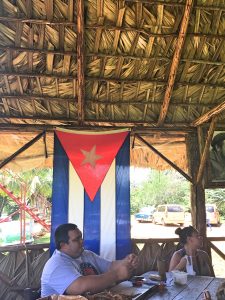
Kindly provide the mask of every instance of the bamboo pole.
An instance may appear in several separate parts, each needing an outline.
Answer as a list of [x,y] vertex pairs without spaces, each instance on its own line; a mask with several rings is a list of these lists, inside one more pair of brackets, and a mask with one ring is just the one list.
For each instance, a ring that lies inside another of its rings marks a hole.
[[194,126],[195,127],[200,125],[206,122],[213,117],[217,116],[218,115],[225,110],[225,100],[224,102],[218,105],[197,119],[193,122],[192,121],[191,126]]
[[174,53],[172,63],[170,69],[169,77],[167,86],[165,94],[158,121],[158,125],[162,125],[163,124],[166,117],[170,102],[177,72],[179,63],[180,61],[181,54],[186,36],[189,21],[192,9],[193,4],[193,0],[186,0],[186,4],[184,13],[178,38],[177,40],[177,44]]
[[214,131],[216,125],[217,117],[214,117],[211,122],[207,137],[203,153],[201,159],[200,165],[198,170],[196,182],[199,183],[202,178],[204,170],[208,156],[209,152],[209,150],[213,135]]
[[77,66],[78,86],[78,122],[82,125],[84,121],[84,107],[85,89],[84,68],[84,5],[83,0],[77,0],[77,52]]

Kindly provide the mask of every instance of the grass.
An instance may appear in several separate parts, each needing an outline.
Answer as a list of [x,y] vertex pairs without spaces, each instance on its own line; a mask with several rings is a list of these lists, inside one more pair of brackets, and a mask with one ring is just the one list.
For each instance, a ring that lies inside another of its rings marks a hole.
[[50,233],[46,233],[45,235],[38,237],[34,238],[34,242],[35,244],[39,244],[50,243]]

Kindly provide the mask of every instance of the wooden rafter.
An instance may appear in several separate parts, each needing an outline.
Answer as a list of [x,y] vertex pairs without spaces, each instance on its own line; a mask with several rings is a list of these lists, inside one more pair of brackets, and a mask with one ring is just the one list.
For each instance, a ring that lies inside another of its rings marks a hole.
[[[121,27],[109,25],[105,25],[93,24],[91,25],[85,25],[84,28],[92,30],[91,29],[95,30],[96,29],[112,31],[119,30],[125,32],[135,32],[143,34],[150,37],[164,38],[169,37],[173,37],[175,38],[179,35],[175,32],[169,33],[157,33],[146,31],[144,29],[132,27]],[[78,31],[77,26],[74,22],[64,21],[51,21],[39,19],[32,19],[8,17],[0,16],[0,21],[5,22],[15,22],[28,23],[33,24],[31,23],[37,24],[43,26],[43,25],[56,26],[62,25],[63,26],[68,26],[73,27],[73,30]],[[199,37],[212,39],[214,38],[225,39],[225,34],[195,33],[191,32],[193,33],[187,33],[187,36],[192,37]]]
[[200,164],[197,175],[196,183],[199,183],[202,178],[203,173],[206,163],[208,156],[210,146],[213,136],[214,130],[216,125],[217,117],[214,117],[211,122],[206,141],[203,153],[201,159]]
[[195,127],[200,125],[206,122],[213,117],[217,116],[218,115],[223,111],[225,110],[225,100],[224,102],[218,105],[197,119],[193,122],[192,121],[191,126],[194,126]]
[[[167,81],[163,80],[151,79],[152,80],[136,79],[131,79],[111,78],[97,77],[85,76],[86,80],[91,81],[99,81],[106,82],[119,83],[123,82],[129,84],[133,83],[135,84],[139,83],[139,82],[144,84],[148,83],[152,84],[163,85],[167,84]],[[51,78],[66,79],[70,79],[72,80],[77,79],[77,75],[65,75],[57,74],[35,73],[27,73],[23,72],[23,73],[18,72],[0,71],[0,76],[5,76],[3,75],[10,76],[25,77],[29,78],[33,77],[34,78],[38,77],[41,78]],[[185,81],[180,81],[175,83],[175,86],[195,86],[202,87],[204,86],[212,88],[218,88],[225,89],[225,85],[223,84],[216,84],[204,82],[205,83],[197,83]]]
[[155,148],[139,135],[137,134],[136,133],[136,138],[140,140],[141,142],[147,146],[155,153],[161,158],[165,161],[177,171],[182,175],[189,181],[192,183],[192,178],[176,165],[161,153]]
[[74,102],[74,100],[77,104],[77,99],[71,98],[55,97],[51,97],[43,95],[33,94],[25,94],[21,95],[17,94],[0,94],[0,100],[1,98],[8,99],[15,99],[32,100],[50,101],[67,102]]
[[187,31],[187,29],[192,9],[193,4],[193,0],[186,0],[186,4],[184,13],[179,34],[177,41],[177,45],[174,52],[172,63],[170,69],[169,77],[167,86],[163,102],[161,109],[159,118],[158,122],[158,126],[163,124],[166,117],[170,101],[172,94],[173,89],[178,68],[179,63],[180,61],[181,53],[184,43]]
[[78,93],[78,120],[82,126],[82,124],[84,120],[84,106],[85,88],[84,67],[84,4],[83,0],[78,0],[76,1],[77,5],[77,67],[78,87],[77,85],[78,90],[77,95]]
[[[84,124],[84,125],[89,126],[103,126],[112,127],[112,125],[115,127],[130,127],[143,128],[141,127],[155,129],[156,125],[155,121],[151,123],[147,122],[135,121],[137,122],[132,122],[128,120],[114,120],[113,125],[111,121],[101,119],[97,120],[89,119],[85,119]],[[14,115],[8,116],[1,114],[0,115],[0,119],[9,120],[25,120],[40,121],[42,125],[45,121],[50,121],[52,125],[54,121],[58,123],[57,124],[60,122],[65,124],[66,126],[68,123],[72,123],[76,125],[79,125],[79,121],[73,118],[61,117],[57,117],[53,116],[51,117],[43,115],[27,116],[16,116]],[[166,124],[163,128],[164,131],[168,129],[168,130],[185,131],[193,131],[193,128],[190,127],[188,123],[174,123],[172,124]],[[162,128],[157,128],[157,130],[162,130]],[[11,125],[15,125],[15,123],[13,124]]]
[[[77,99],[68,97],[52,97],[41,94],[10,94],[0,93],[0,99],[21,100],[29,100],[33,99],[36,100],[49,102],[50,101],[66,102],[77,103]],[[155,102],[157,101],[152,102],[151,100],[143,102],[139,100],[134,99],[130,101],[118,99],[119,100],[114,100],[113,103],[109,100],[100,100],[96,99],[86,98],[84,103],[92,103],[100,105],[122,105],[120,104],[128,105],[126,104],[133,105],[145,105],[160,106],[163,104],[160,102]],[[208,108],[214,104],[197,103],[193,102],[189,103],[181,102],[177,102],[175,103],[171,103],[170,105],[174,107],[180,106],[185,108],[192,107],[201,107]],[[9,109],[8,112],[9,114]]]
[[[113,57],[118,58],[124,57],[123,58],[136,60],[145,61],[149,61],[154,60],[170,62],[171,58],[167,57],[157,56],[148,57],[131,55],[124,53],[117,54],[113,53],[97,53],[92,52],[88,53],[85,53],[85,56],[90,57],[100,57],[109,58]],[[0,50],[7,51],[7,50],[11,51],[22,52],[28,52],[44,54],[51,54],[65,56],[63,55],[77,56],[77,52],[71,51],[53,50],[43,49],[39,49],[19,47],[5,46],[0,45]],[[219,66],[224,66],[225,62],[221,61],[205,60],[201,59],[187,58],[181,58],[180,61],[184,62],[188,62],[198,64],[214,65]]]
[[[98,57],[109,58],[113,57],[118,58],[124,57],[123,58],[136,60],[145,61],[149,61],[154,60],[170,62],[171,58],[167,57],[157,56],[147,57],[131,55],[124,53],[119,54],[111,53],[97,53],[92,52],[84,54],[88,57]],[[64,55],[77,56],[77,52],[71,51],[50,50],[44,49],[24,48],[8,46],[1,46],[0,44],[0,50],[2,50],[7,51],[5,50],[20,52],[28,52],[44,54]],[[205,60],[201,59],[187,58],[181,58],[180,61],[184,62],[188,62],[198,64],[214,65],[219,66],[224,66],[225,62],[221,61]]]
[[10,156],[4,160],[0,163],[0,169],[4,166],[10,162],[17,156],[23,152],[35,143],[42,137],[46,135],[46,133],[47,132],[43,131],[30,141],[23,146]]

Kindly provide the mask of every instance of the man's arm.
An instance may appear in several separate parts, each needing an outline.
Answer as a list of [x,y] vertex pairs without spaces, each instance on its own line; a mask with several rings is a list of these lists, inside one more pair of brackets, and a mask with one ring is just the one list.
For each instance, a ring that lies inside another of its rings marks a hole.
[[76,295],[83,294],[86,292],[96,293],[101,291],[112,286],[116,282],[125,280],[131,277],[133,269],[133,267],[125,260],[123,260],[119,262],[113,267],[114,268],[103,274],[98,275],[94,275],[82,276],[72,282],[66,290],[66,294],[71,295]]

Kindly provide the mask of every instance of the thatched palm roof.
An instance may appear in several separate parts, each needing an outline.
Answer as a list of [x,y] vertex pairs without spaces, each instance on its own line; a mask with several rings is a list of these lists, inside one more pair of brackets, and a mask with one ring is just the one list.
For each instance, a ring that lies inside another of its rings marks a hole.
[[[225,128],[225,47],[225,0],[175,0],[171,1],[137,0],[2,0],[0,7],[0,128],[5,129],[51,128],[57,125],[79,127],[126,126],[142,130],[144,128],[153,128],[163,139],[164,128],[180,132],[190,130],[201,124],[208,124],[213,116],[218,116],[217,128]],[[181,144],[178,137],[175,142]],[[181,137],[184,141],[185,134]],[[170,140],[173,146],[174,140]]]

